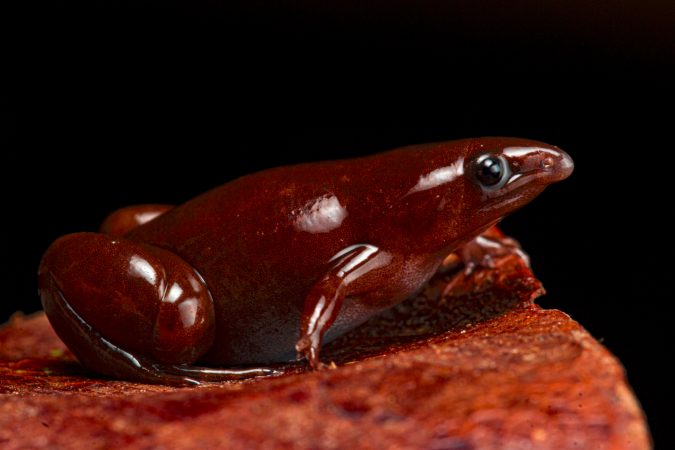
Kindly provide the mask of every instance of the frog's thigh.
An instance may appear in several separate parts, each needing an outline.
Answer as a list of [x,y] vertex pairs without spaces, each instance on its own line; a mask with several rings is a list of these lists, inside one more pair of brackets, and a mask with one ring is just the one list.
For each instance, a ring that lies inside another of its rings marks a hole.
[[[96,233],[78,233],[62,237],[52,244],[41,261],[39,272],[40,293],[45,311],[56,332],[85,366],[113,377],[153,382],[183,384],[200,379],[214,379],[216,370],[200,375],[197,369],[187,367],[208,351],[214,339],[214,314],[211,296],[202,278],[184,261],[173,253],[141,243]],[[241,370],[235,377],[243,376]]]

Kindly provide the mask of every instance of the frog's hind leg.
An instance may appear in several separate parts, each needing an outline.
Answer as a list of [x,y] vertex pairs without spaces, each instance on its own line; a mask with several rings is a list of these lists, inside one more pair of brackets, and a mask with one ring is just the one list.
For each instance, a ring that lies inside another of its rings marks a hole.
[[144,382],[184,385],[210,381],[233,380],[280,373],[270,368],[218,369],[202,368],[191,366],[212,346],[214,334],[213,301],[206,285],[198,273],[176,254],[149,245],[96,233],[76,233],[59,238],[46,252],[40,264],[39,275],[40,294],[45,311],[55,331],[83,364],[90,369],[113,377]]
[[173,209],[174,205],[160,204],[141,204],[121,208],[116,210],[107,216],[100,226],[100,232],[114,236],[123,236],[135,228],[148,222]]

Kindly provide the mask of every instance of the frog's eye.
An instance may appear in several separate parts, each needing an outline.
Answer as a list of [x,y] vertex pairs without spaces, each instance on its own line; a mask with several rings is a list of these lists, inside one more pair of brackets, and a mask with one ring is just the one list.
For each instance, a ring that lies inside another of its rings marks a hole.
[[484,188],[491,190],[498,189],[504,186],[510,177],[511,171],[508,162],[503,157],[492,155],[481,155],[476,161],[474,167],[474,175],[476,182]]

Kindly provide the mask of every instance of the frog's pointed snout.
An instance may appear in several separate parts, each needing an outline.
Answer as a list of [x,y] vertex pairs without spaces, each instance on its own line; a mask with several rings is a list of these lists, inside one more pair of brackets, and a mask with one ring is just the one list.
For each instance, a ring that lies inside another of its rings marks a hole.
[[549,150],[541,162],[541,169],[545,174],[544,178],[546,182],[551,183],[561,181],[569,177],[574,172],[574,163],[571,157],[564,151],[557,148],[553,150]]
[[560,155],[558,158],[557,165],[557,170],[559,173],[559,180],[563,180],[569,177],[573,173],[574,169],[574,164],[573,160],[570,155],[563,151],[559,149]]

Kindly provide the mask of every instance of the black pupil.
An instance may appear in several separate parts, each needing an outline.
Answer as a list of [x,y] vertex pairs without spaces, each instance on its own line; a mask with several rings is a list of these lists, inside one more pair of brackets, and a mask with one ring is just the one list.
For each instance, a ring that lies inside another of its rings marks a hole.
[[503,167],[500,159],[493,157],[487,157],[478,164],[476,176],[479,182],[485,186],[493,186],[499,183],[503,174]]

